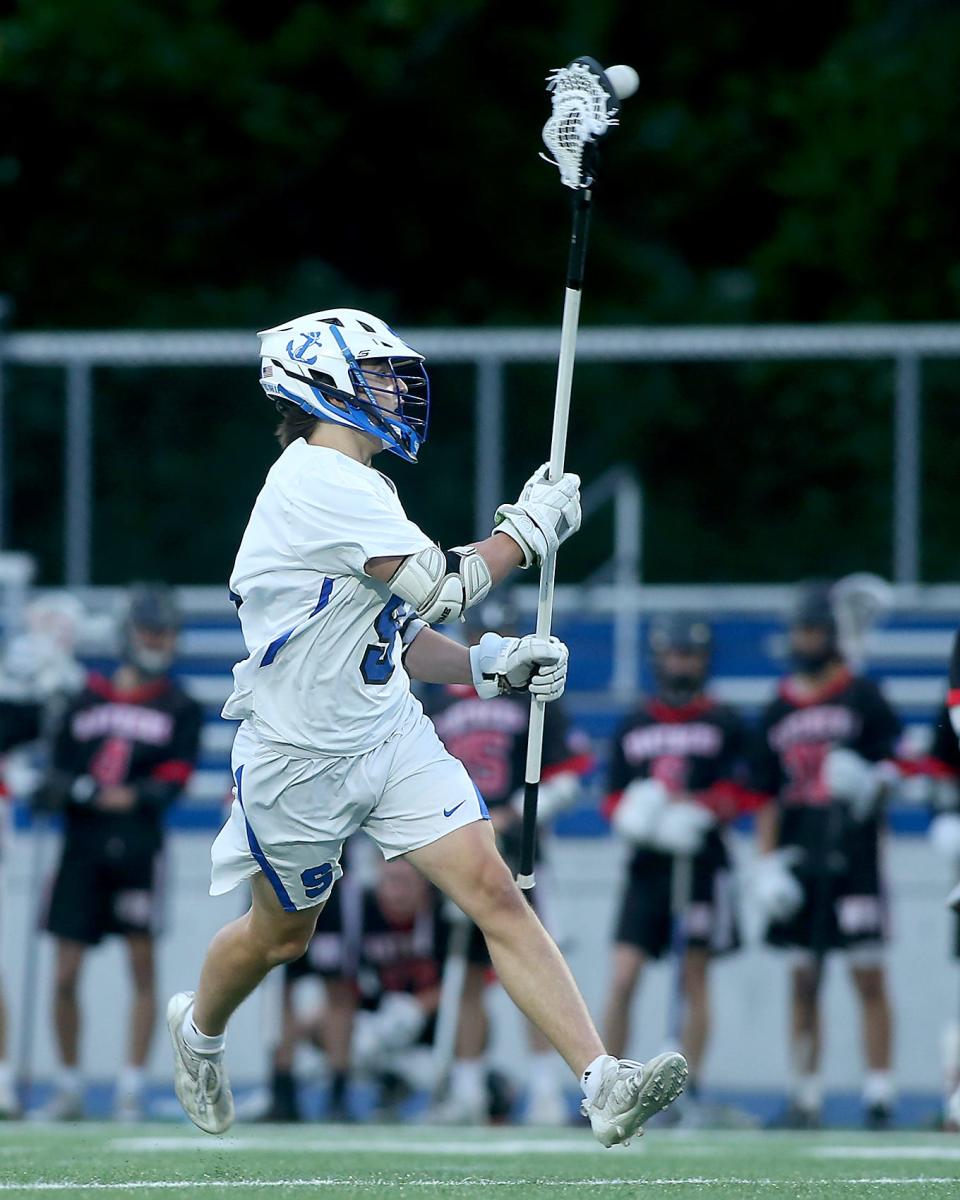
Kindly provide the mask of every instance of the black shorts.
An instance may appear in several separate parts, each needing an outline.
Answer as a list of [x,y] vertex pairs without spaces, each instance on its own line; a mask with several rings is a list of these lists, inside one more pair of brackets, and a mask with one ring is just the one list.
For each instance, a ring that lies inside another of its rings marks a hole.
[[879,870],[879,856],[876,840],[866,836],[848,839],[842,848],[831,855],[809,855],[793,870],[804,891],[804,902],[799,911],[787,921],[771,923],[765,938],[771,946],[808,950],[818,953],[881,944],[888,940],[888,908]]
[[128,841],[118,835],[95,840],[88,837],[68,838],[64,842],[61,859],[53,884],[45,928],[55,936],[94,946],[108,935],[139,935],[156,936],[161,930],[163,899],[163,855],[154,842]]
[[285,978],[291,982],[309,976],[323,978],[356,977],[359,948],[361,915],[358,911],[360,898],[360,889],[344,877],[333,889],[319,916],[315,932],[303,956],[285,965]]
[[650,852],[634,861],[622,899],[616,924],[614,940],[617,944],[634,946],[654,960],[669,952],[675,940],[686,948],[706,949],[712,955],[722,955],[736,950],[740,945],[733,876],[725,857],[714,853],[696,855],[692,864],[690,899],[685,906],[683,920],[675,923],[672,910],[674,860],[672,856]]

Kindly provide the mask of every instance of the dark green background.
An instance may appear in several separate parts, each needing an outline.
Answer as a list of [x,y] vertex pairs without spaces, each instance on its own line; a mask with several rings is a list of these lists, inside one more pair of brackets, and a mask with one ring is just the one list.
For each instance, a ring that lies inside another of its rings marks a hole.
[[[736,6],[661,0],[652,3],[381,0],[243,6],[204,0],[133,5],[115,0],[33,0],[0,8],[0,289],[14,301],[13,328],[263,328],[298,313],[344,303],[370,308],[397,325],[557,325],[560,313],[569,210],[555,172],[537,159],[546,71],[579,53],[637,65],[643,81],[607,151],[584,293],[584,325],[955,320],[959,293],[960,7],[934,2]],[[569,461],[588,480],[619,461],[639,470],[647,496],[646,574],[653,581],[783,580],[864,568],[890,573],[891,365],[813,364],[577,367]],[[252,370],[97,370],[94,581],[165,575],[178,583],[224,580],[252,498],[273,453],[270,412]],[[62,377],[55,370],[8,369],[6,489],[11,543],[39,555],[44,583],[61,572]],[[438,367],[431,438],[417,467],[391,462],[411,515],[444,543],[472,534],[472,373]],[[944,361],[925,367],[923,577],[955,578],[959,564],[953,517],[959,364]],[[506,480],[511,491],[547,453],[554,377],[547,366],[509,369]],[[610,553],[603,519],[563,554],[563,577],[578,578]]]

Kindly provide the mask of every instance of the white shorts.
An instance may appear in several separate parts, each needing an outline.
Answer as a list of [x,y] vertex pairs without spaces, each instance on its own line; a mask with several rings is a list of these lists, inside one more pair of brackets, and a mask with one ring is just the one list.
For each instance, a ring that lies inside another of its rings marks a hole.
[[340,860],[343,842],[362,827],[389,860],[434,842],[456,829],[489,816],[485,803],[463,765],[446,751],[418,704],[411,707],[406,721],[379,747],[356,757],[294,758],[261,741],[247,722],[240,726],[234,744],[231,763],[237,792],[228,818],[213,844],[210,895],[222,895],[262,870],[286,911],[305,909],[326,901],[333,883],[342,876]]

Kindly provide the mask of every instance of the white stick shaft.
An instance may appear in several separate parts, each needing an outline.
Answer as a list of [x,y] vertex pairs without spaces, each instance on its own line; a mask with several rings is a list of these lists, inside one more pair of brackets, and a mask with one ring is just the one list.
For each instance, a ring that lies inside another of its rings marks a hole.
[[[556,481],[563,473],[564,467],[573,372],[579,319],[581,293],[579,289],[566,288],[565,294],[552,435],[549,478]],[[535,701],[531,706],[525,776],[525,782],[534,783],[540,780],[541,769],[544,711],[544,704]],[[556,560],[554,555],[548,555],[541,567],[536,630],[538,636],[548,636],[551,631]]]

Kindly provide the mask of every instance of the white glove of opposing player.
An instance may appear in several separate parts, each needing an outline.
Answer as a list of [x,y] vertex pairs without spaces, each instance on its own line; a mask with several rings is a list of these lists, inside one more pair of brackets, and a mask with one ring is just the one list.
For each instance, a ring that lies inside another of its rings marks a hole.
[[554,553],[561,543],[580,528],[581,519],[579,475],[565,472],[555,483],[548,480],[549,464],[543,464],[525,484],[520,496],[515,504],[502,504],[496,511],[493,533],[506,533],[519,545],[524,555],[523,568],[542,562],[548,553]]
[[705,806],[693,800],[673,799],[660,811],[650,841],[655,849],[674,855],[694,855],[702,849],[706,835],[715,823],[715,817]]
[[755,865],[753,876],[753,891],[755,900],[768,921],[785,921],[795,914],[803,904],[804,892],[801,884],[789,868],[799,855],[798,848],[788,847],[762,856]]
[[611,819],[614,830],[623,837],[639,844],[650,844],[661,813],[670,802],[669,794],[663,784],[658,780],[650,778],[632,781],[624,791]]
[[933,818],[929,828],[929,839],[934,850],[948,860],[955,862],[960,861],[960,813],[942,813]]
[[494,632],[487,632],[469,652],[473,681],[479,698],[487,699],[517,691],[529,691],[532,697],[542,702],[550,702],[560,698],[564,691],[569,653],[566,645],[555,637],[542,638],[532,634],[519,638],[502,636]]
[[385,1056],[398,1052],[412,1045],[421,1034],[429,1018],[415,997],[407,993],[392,992],[384,995],[376,1011],[372,1013],[358,1026],[354,1040],[353,1057],[358,1066],[374,1066]]
[[[538,793],[537,820],[538,825],[550,823],[555,817],[572,806],[576,801],[581,789],[580,778],[574,771],[566,771],[540,782]],[[525,788],[518,788],[511,797],[510,803],[515,812],[521,816],[523,812]]]
[[823,782],[831,798],[847,802],[856,821],[866,821],[875,811],[886,781],[886,776],[881,764],[870,762],[854,751],[847,748],[839,747],[830,750],[826,756],[823,767]]

